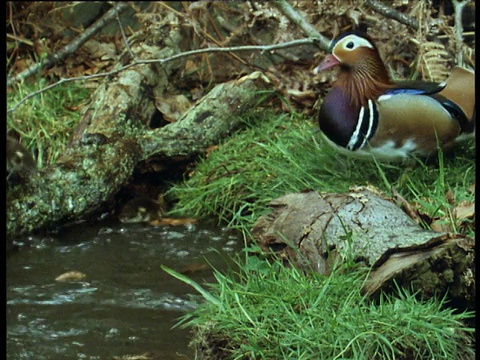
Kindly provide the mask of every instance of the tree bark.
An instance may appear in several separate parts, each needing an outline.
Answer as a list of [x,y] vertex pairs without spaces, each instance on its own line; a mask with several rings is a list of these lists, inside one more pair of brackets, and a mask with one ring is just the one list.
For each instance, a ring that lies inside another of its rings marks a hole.
[[460,307],[473,309],[475,305],[474,264],[474,240],[463,236],[444,233],[438,233],[421,228],[399,208],[380,194],[364,188],[357,188],[345,194],[323,194],[316,192],[289,194],[270,202],[273,212],[258,219],[253,228],[252,233],[257,243],[264,251],[273,252],[297,266],[304,269],[312,269],[322,274],[328,275],[334,267],[342,263],[360,263],[373,269],[363,288],[364,292],[374,296],[381,290],[389,290],[393,285],[394,280],[403,285],[408,284],[426,296],[447,294]]

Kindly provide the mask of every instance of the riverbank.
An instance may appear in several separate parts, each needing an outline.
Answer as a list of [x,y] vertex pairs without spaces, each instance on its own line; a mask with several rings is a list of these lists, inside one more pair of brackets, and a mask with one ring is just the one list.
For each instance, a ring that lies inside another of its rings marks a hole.
[[[408,359],[415,358],[464,359],[473,358],[470,334],[475,330],[464,322],[470,323],[475,314],[469,312],[457,313],[447,305],[445,299],[433,298],[423,300],[421,294],[414,296],[408,288],[398,288],[396,292],[381,295],[380,300],[370,300],[362,295],[360,290],[369,271],[347,262],[327,278],[312,272],[306,273],[281,265],[282,259],[273,260],[253,245],[239,260],[241,271],[215,274],[218,281],[203,291],[209,301],[184,319],[183,325],[194,329],[196,336],[192,343],[205,359],[261,358],[266,359],[354,358],[359,359]],[[372,161],[359,161],[335,153],[323,143],[315,125],[300,116],[259,112],[250,121],[252,126],[215,148],[191,173],[191,177],[183,183],[174,185],[167,195],[179,200],[173,212],[197,216],[216,216],[219,221],[242,230],[248,242],[252,243],[251,228],[258,217],[269,212],[267,205],[270,201],[287,193],[309,190],[343,192],[352,186],[363,185],[374,186],[387,193],[394,189],[411,206],[409,210],[422,214],[425,228],[440,228],[474,237],[474,224],[468,218],[460,219],[451,215],[458,204],[474,203],[475,163],[474,149],[467,146],[456,150],[455,157],[440,155],[426,164],[420,160],[412,166],[379,164]]]

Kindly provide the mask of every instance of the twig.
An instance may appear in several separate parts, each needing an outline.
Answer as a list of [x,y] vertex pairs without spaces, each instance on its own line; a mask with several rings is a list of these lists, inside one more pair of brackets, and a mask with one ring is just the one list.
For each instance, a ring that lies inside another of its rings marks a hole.
[[456,52],[456,61],[457,65],[462,66],[464,65],[464,60],[462,47],[463,41],[463,34],[462,15],[465,4],[466,6],[471,0],[451,0],[454,7],[454,18],[455,30]]
[[387,17],[395,20],[416,30],[419,28],[419,24],[417,20],[399,12],[389,7],[383,3],[376,0],[366,0],[366,5],[375,11]]
[[328,51],[330,40],[325,37],[314,27],[299,14],[286,0],[277,0],[271,3],[276,7],[291,21],[300,27],[303,31],[308,37],[316,39],[316,44],[318,44],[319,48],[324,51]]
[[113,20],[115,19],[116,14],[124,11],[129,4],[125,2],[118,2],[98,20],[70,43],[58,52],[50,56],[46,60],[38,62],[36,65],[25,70],[15,76],[7,78],[7,86],[10,86],[14,83],[22,80],[32,75],[41,69],[52,65],[66,58],[70,54],[74,52],[87,41]]
[[128,52],[132,60],[135,60],[135,56],[131,48],[124,30],[123,28],[123,24],[121,22],[118,11],[115,15],[122,37],[123,41]]
[[284,48],[302,45],[313,44],[319,40],[312,38],[305,38],[287,42],[264,46],[262,45],[254,45],[233,47],[200,49],[183,52],[164,59],[136,60],[131,63],[111,71],[95,74],[62,79],[59,81],[29,94],[11,108],[6,111],[9,112],[13,112],[28,99],[62,84],[74,81],[95,79],[94,78],[110,76],[114,75],[132,67],[140,65],[158,63],[163,64],[181,58],[204,53],[224,52],[245,51],[257,51],[266,52]]

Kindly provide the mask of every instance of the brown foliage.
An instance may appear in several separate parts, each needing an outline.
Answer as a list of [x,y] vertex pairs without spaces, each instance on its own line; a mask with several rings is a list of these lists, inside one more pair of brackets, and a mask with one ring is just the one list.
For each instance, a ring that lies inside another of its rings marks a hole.
[[[467,65],[473,66],[475,60],[473,35],[465,32],[464,44],[458,45],[454,35],[453,9],[449,1],[416,2],[394,1],[389,5],[392,10],[417,20],[420,27],[416,30],[378,13],[369,7],[369,1],[359,0],[301,1],[292,3],[296,10],[321,33],[331,39],[341,32],[360,26],[368,26],[368,31],[376,41],[384,60],[392,71],[394,78],[401,79],[415,77],[436,81],[443,81],[454,64],[454,59],[458,46],[462,46]],[[177,42],[183,51],[211,47],[226,47],[250,45],[266,45],[298,39],[306,36],[284,14],[267,2],[153,2],[142,8],[134,3],[130,3],[140,27],[154,27],[161,30],[162,38],[149,40],[159,45]],[[315,79],[310,71],[324,54],[317,55],[314,46],[299,46],[269,53],[249,52],[207,53],[190,57],[182,70],[171,81],[177,89],[171,89],[174,96],[185,91],[192,100],[211,86],[259,69],[268,74],[279,92],[298,110],[310,113],[324,82],[330,82],[331,78]],[[78,24],[73,19],[79,3],[67,3],[41,2],[37,3],[9,2],[7,6],[7,51],[9,73],[17,73],[29,66],[43,56],[53,54],[68,43],[95,19]],[[52,79],[88,75],[110,70],[118,61],[118,55],[126,48],[119,31],[115,34],[102,33],[89,41],[63,62],[45,70],[43,75]],[[468,16],[474,9],[476,3],[472,2],[464,12],[464,27],[471,29],[472,23]],[[182,28],[182,38],[170,38],[173,29]],[[106,4],[99,7],[97,17],[101,15],[110,5]],[[125,24],[124,31],[127,36],[135,32]]]

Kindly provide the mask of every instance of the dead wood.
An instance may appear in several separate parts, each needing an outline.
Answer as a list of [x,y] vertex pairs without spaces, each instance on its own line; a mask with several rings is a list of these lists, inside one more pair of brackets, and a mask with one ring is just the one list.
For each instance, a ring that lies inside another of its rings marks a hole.
[[[188,111],[177,121],[153,130],[146,125],[155,112],[154,98],[165,93],[169,83],[169,76],[183,64],[180,60],[166,64],[144,64],[132,69],[119,73],[103,82],[92,96],[92,102],[83,109],[81,122],[74,135],[68,150],[56,164],[45,169],[37,176],[32,176],[25,184],[12,186],[7,193],[7,237],[14,237],[24,233],[49,227],[57,227],[69,222],[78,221],[103,208],[129,179],[138,163],[152,156],[191,156],[203,153],[206,148],[227,136],[242,124],[241,116],[257,104],[260,92],[267,93],[270,86],[267,79],[258,73],[218,85],[197,104]],[[149,44],[158,40],[154,37],[149,41],[135,41],[130,47],[139,59],[162,59],[179,52],[174,46],[159,47]],[[170,34],[174,39],[176,34]]]
[[419,24],[417,20],[402,13],[390,7],[379,1],[375,0],[366,0],[366,5],[374,10],[379,13],[389,18],[395,19],[400,23],[404,24],[416,30],[419,28]]
[[255,240],[264,251],[273,252],[303,269],[313,269],[322,274],[329,274],[336,265],[348,261],[362,264],[373,269],[363,290],[373,296],[380,290],[387,290],[392,286],[394,280],[404,285],[410,284],[426,296],[448,294],[449,298],[464,307],[473,308],[475,303],[474,268],[474,241],[464,236],[435,232],[421,228],[393,203],[380,194],[364,188],[357,188],[345,194],[319,193],[314,191],[303,193],[288,194],[271,202],[272,212],[258,219],[252,230]]
[[300,28],[307,36],[318,39],[318,45],[320,49],[324,51],[328,51],[330,40],[324,36],[311,24],[297,11],[285,0],[278,0],[272,3],[272,5],[278,8],[286,17]]

